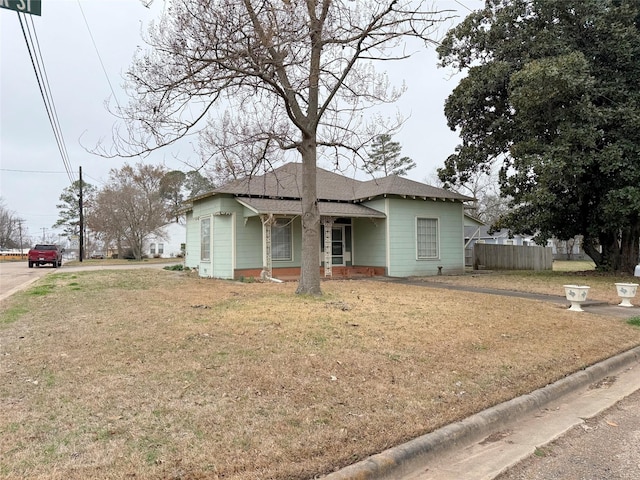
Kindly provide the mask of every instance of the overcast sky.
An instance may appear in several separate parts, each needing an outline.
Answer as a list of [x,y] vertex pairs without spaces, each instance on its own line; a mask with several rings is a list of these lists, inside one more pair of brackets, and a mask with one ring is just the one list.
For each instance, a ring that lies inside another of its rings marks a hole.
[[[95,146],[102,138],[109,144],[115,119],[107,110],[104,103],[115,93],[119,103],[124,106],[127,100],[121,89],[123,75],[129,66],[137,46],[144,46],[140,35],[150,20],[158,17],[164,8],[164,0],[155,0],[149,9],[139,0],[42,0],[42,15],[27,17],[26,22],[33,22],[74,180],[81,165],[84,180],[99,187],[106,181],[110,169],[119,168],[126,162],[133,164],[140,160],[106,159],[91,154],[84,148]],[[0,9],[0,193],[4,206],[26,221],[24,226],[33,240],[59,232],[51,229],[58,217],[56,205],[63,190],[71,184],[42,100],[17,13],[6,9]],[[408,90],[396,106],[407,120],[401,132],[392,137],[402,145],[402,154],[411,157],[418,165],[407,177],[424,182],[454,149],[459,142],[457,135],[448,129],[443,112],[443,102],[462,77],[451,75],[451,71],[437,68],[437,56],[432,49],[420,52],[401,64],[385,65],[392,81],[398,85],[405,80]],[[198,159],[189,144],[160,151],[146,158],[144,162],[163,163],[170,168],[187,170],[184,160],[195,164]],[[461,17],[482,6],[483,0],[434,0],[437,8],[456,10]]]

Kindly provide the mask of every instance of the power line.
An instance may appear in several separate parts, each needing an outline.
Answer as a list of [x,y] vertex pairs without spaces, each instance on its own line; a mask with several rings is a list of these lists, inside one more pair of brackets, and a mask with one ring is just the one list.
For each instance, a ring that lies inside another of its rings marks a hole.
[[4,168],[0,168],[0,171],[14,172],[25,173],[30,173],[51,174],[66,174],[69,172],[65,171],[53,171],[35,170],[13,169]]
[[100,54],[96,43],[90,28],[88,22],[81,4],[79,0],[77,0],[78,5],[91,40],[95,51],[101,66],[107,82],[112,93],[117,106],[120,107],[117,96],[111,83],[104,64]]
[[[52,127],[55,139],[67,174],[71,183],[73,183],[75,179],[74,173],[69,160],[67,151],[50,87],[34,23],[31,15],[24,14],[17,12],[20,24],[39,88],[45,107],[49,121]],[[31,27],[27,20],[30,17]],[[23,16],[25,19],[23,23]]]
[[468,7],[460,1],[458,0],[454,0],[454,2],[471,12],[473,12],[473,10],[472,9]]
[[[81,4],[80,0],[77,0],[78,5],[90,38],[97,56],[103,72],[112,94],[114,100],[119,111],[123,110],[118,100],[118,96],[117,96],[112,84],[96,43],[87,19]],[[124,122],[130,136],[133,137],[132,127],[129,122]],[[145,6],[148,8],[153,1],[154,0],[150,0]]]

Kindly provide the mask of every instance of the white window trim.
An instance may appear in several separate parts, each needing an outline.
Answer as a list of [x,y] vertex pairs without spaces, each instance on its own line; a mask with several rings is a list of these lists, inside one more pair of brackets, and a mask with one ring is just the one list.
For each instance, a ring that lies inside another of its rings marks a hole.
[[[212,232],[213,222],[211,216],[204,216],[199,218],[200,223],[199,226],[199,240],[200,248],[199,256],[201,262],[207,262],[211,260],[212,254],[211,249],[212,251]],[[204,220],[208,220],[209,224],[209,240],[208,257],[206,258],[203,257],[203,245],[202,241],[203,237],[202,225]]]
[[[295,217],[276,217],[274,224],[271,227],[271,243],[272,241],[271,250],[272,262],[291,262],[295,258],[294,254],[293,229],[293,222]],[[290,254],[289,258],[277,258],[274,256],[273,239],[274,238],[273,234],[275,229],[277,228],[276,223],[283,220],[286,221],[286,224],[289,228],[289,250]]]
[[[415,244],[416,260],[422,261],[429,260],[436,260],[440,259],[440,246],[441,242],[440,235],[440,217],[416,216],[414,224],[415,226]],[[419,256],[418,233],[418,220],[432,220],[436,222],[436,252],[435,256]]]

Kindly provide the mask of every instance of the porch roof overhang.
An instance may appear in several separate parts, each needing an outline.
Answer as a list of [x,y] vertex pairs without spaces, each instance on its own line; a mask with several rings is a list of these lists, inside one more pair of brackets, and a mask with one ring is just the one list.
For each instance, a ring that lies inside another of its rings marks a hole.
[[[297,200],[289,200],[262,198],[243,197],[236,197],[237,201],[255,214],[250,216],[265,214],[288,215],[302,215],[301,201]],[[320,215],[324,216],[354,218],[387,218],[384,213],[365,206],[351,203],[319,201],[318,203]]]

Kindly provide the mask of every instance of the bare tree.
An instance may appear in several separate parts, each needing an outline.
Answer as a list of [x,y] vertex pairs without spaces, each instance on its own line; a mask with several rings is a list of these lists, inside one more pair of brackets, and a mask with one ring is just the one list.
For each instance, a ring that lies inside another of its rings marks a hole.
[[21,248],[23,247],[23,242],[26,238],[26,231],[23,231],[23,226],[24,220],[16,216],[16,214],[8,209],[5,205],[1,197],[0,199],[0,248],[4,249]]
[[[327,148],[334,156],[336,167],[344,160],[361,162],[360,150],[379,134],[394,131],[402,121],[378,116],[367,121],[363,110],[373,106],[394,102],[404,90],[390,87],[386,74],[377,73],[374,66],[378,61],[400,60],[411,56],[404,47],[411,37],[430,43],[435,27],[444,20],[443,15],[430,9],[421,0],[299,0],[175,0],[157,24],[152,23],[147,40],[150,50],[140,53],[128,73],[128,85],[133,96],[130,104],[119,112],[128,122],[127,132],[115,131],[115,146],[119,154],[135,155],[172,143],[196,130],[196,126],[209,127],[208,146],[211,158],[217,159],[217,167],[229,167],[244,174],[262,170],[291,152],[302,157],[303,177],[301,205],[303,236],[301,276],[297,293],[321,294],[318,255],[320,244],[320,217],[317,204],[316,171],[319,148]],[[247,156],[231,155],[243,149],[250,152]],[[218,116],[210,115],[216,109]]]
[[131,249],[134,258],[141,260],[146,239],[151,235],[164,235],[163,226],[167,224],[171,211],[161,193],[161,184],[166,172],[162,167],[138,164],[134,167],[126,165],[119,170],[111,169],[109,181],[97,194],[87,222],[91,229],[102,234],[102,240],[108,245],[114,240],[118,247],[118,253],[122,256],[124,248]]
[[461,181],[455,185],[441,180],[441,174],[442,168],[437,169],[430,178],[430,182],[435,186],[452,190],[475,199],[473,203],[474,213],[473,215],[487,225],[493,225],[501,216],[509,211],[509,198],[501,196],[497,168],[492,168],[485,170],[479,170],[469,174],[465,177],[465,181]]

